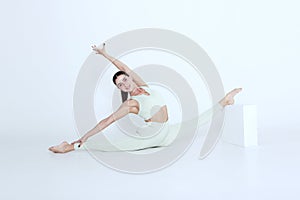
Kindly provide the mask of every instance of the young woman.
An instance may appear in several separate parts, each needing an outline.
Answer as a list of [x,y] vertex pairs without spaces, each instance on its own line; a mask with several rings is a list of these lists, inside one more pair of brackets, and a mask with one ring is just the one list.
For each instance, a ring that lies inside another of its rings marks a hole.
[[[167,108],[161,95],[157,91],[153,90],[134,72],[125,64],[109,55],[105,50],[105,42],[102,48],[97,48],[94,44],[92,48],[95,52],[103,56],[115,65],[120,71],[114,74],[113,81],[117,88],[121,90],[122,98],[123,103],[121,105],[117,110],[107,117],[99,122],[98,124],[79,139],[70,144],[65,141],[58,145],[50,147],[49,150],[55,153],[66,153],[78,149],[84,145],[90,137],[100,132],[113,123],[122,118],[130,113],[136,114],[143,118],[147,124],[146,127],[137,130],[137,135],[144,137],[159,129],[159,134],[148,138],[147,140],[136,140],[132,139],[122,143],[120,143],[119,150],[135,150],[144,149],[149,147],[162,146],[166,146],[170,145],[174,137],[169,137],[168,112]],[[230,92],[214,106],[214,109],[209,110],[206,114],[202,116],[206,120],[215,112],[223,109],[225,106],[234,104],[234,96],[242,90],[241,88],[236,88]],[[99,147],[100,150],[109,151],[109,148]],[[130,98],[127,97],[129,93]]]

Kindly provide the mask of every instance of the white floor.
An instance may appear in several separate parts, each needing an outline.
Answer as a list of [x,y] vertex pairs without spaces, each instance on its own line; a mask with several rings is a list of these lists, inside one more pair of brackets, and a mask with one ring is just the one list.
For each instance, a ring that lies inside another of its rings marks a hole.
[[182,158],[169,167],[154,173],[137,175],[122,173],[111,169],[94,160],[86,151],[79,151],[66,154],[53,154],[46,149],[57,140],[50,135],[46,137],[42,135],[38,137],[19,137],[18,139],[7,136],[2,137],[1,146],[0,199],[4,200],[15,199],[45,200],[50,199],[102,199],[113,200],[128,199],[132,200],[175,199],[181,200],[218,199],[238,200],[245,199],[263,200],[270,199],[300,199],[300,135],[295,132],[277,131],[259,132],[259,147],[243,148],[226,143],[221,140],[211,155],[202,161],[197,159],[202,138],[199,136],[192,146]]

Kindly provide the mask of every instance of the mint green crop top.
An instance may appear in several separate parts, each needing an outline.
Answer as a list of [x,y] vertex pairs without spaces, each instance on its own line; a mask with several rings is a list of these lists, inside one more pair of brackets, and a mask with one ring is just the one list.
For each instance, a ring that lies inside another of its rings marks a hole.
[[142,88],[146,90],[150,95],[143,94],[135,96],[130,96],[130,98],[136,100],[139,104],[139,110],[138,115],[142,117],[142,118],[146,120],[151,118],[156,112],[158,112],[161,107],[165,105],[164,99],[163,98],[160,94],[160,93],[154,90],[147,86],[140,86],[140,88]]

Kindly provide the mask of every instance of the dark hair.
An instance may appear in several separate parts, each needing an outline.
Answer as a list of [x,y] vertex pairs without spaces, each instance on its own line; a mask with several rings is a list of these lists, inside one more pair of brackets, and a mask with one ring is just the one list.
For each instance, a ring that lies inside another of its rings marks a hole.
[[116,85],[116,81],[117,77],[123,74],[129,77],[129,75],[124,71],[119,71],[115,73],[112,80],[115,85]]
[[[112,80],[115,85],[116,85],[116,80],[118,76],[123,75],[130,77],[129,76],[125,71],[119,71],[115,73]],[[125,92],[121,90],[121,92],[122,102],[126,101],[128,98],[128,92]]]

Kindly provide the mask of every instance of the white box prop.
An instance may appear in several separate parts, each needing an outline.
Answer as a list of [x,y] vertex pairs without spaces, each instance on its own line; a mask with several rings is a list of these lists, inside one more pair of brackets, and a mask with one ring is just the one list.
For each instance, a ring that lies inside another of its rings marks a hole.
[[256,146],[258,145],[257,138],[257,110],[256,105],[239,105],[233,104],[235,105],[225,107],[225,120],[223,130],[222,140],[229,143],[245,147],[252,146]]

